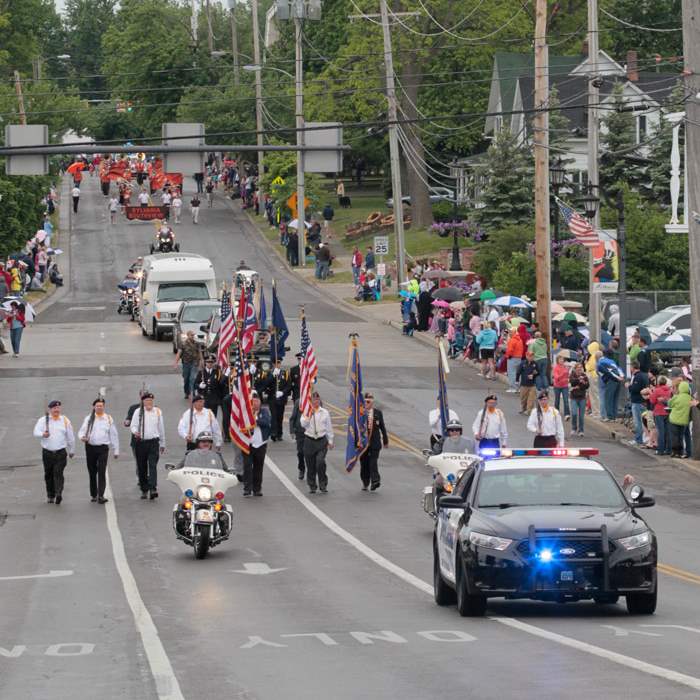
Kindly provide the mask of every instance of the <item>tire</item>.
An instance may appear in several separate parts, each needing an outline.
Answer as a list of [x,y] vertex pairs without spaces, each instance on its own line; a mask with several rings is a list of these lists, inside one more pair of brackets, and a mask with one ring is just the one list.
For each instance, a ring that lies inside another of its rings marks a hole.
[[209,526],[195,525],[193,544],[194,554],[196,559],[204,559],[208,551],[209,547],[210,530]]
[[152,339],[157,342],[160,342],[162,339],[162,331],[159,330],[155,321],[153,321],[153,326]]
[[173,354],[176,354],[178,350],[178,349],[174,341],[173,342],[172,350]]
[[142,336],[147,337],[148,335],[146,329],[141,324],[141,330]]
[[626,596],[626,603],[628,612],[632,615],[649,615],[654,614],[657,604],[657,587],[653,593],[631,593]]
[[456,596],[455,592],[444,580],[440,571],[439,558],[436,546],[434,542],[434,547],[433,556],[434,560],[433,571],[434,597],[435,601],[438,606],[447,606],[456,603]]
[[594,597],[595,604],[600,605],[613,605],[617,603],[620,596],[616,594],[608,594]]
[[458,552],[456,567],[456,595],[457,609],[461,617],[480,617],[484,616],[487,605],[487,600],[485,596],[481,595],[470,595],[468,591],[463,559]]
[[175,244],[174,248],[175,252],[180,252],[180,246],[179,244]]

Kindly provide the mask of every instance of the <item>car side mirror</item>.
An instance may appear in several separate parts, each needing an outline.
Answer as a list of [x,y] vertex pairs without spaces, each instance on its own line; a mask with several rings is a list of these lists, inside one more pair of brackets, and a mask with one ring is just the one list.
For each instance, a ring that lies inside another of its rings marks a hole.
[[461,497],[448,495],[441,497],[438,501],[438,507],[447,509],[454,508],[465,509],[466,503]]
[[667,332],[669,335],[675,332],[676,332],[677,328],[673,325],[669,325],[667,328]]

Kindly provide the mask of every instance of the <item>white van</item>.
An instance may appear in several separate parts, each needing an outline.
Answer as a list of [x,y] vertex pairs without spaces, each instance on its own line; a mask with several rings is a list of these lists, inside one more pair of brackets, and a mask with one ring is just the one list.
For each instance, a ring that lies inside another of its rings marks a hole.
[[141,282],[141,304],[140,323],[143,336],[152,336],[156,340],[161,340],[165,332],[172,332],[175,318],[183,301],[216,299],[217,293],[214,269],[211,260],[196,254],[176,253],[160,253],[144,257]]

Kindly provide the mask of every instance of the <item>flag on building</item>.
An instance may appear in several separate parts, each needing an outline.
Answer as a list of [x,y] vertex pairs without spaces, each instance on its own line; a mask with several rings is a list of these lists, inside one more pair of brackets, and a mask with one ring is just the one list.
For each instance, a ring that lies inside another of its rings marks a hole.
[[357,462],[368,447],[369,441],[367,415],[364,403],[360,357],[358,344],[356,338],[352,336],[351,345],[351,354],[349,366],[349,384],[350,388],[349,401],[349,408],[346,449],[346,471],[351,472]]
[[221,323],[219,333],[217,357],[218,363],[220,367],[225,368],[229,366],[228,354],[228,350],[235,337],[236,331],[236,325],[231,304],[231,297],[229,292],[224,289],[222,296],[220,314],[220,319]]
[[558,198],[555,198],[562,216],[575,240],[586,247],[593,247],[599,243],[599,235],[593,228],[589,220]]
[[445,371],[443,363],[443,355],[438,347],[438,406],[440,413],[441,433],[443,437],[447,437],[447,424],[449,420],[449,409],[445,376]]
[[270,343],[270,356],[272,361],[283,360],[285,355],[285,343],[289,335],[288,327],[277,295],[275,283],[273,279],[272,288],[272,319]]
[[238,344],[235,351],[233,371],[235,376],[231,389],[231,410],[229,426],[229,434],[235,445],[245,454],[249,454],[254,426],[254,416],[251,401],[251,389],[250,376],[248,372],[240,344]]
[[311,343],[303,310],[302,309],[301,324],[301,347],[300,352],[301,356],[300,369],[300,393],[299,404],[302,414],[307,416],[311,414],[311,388],[317,376],[318,370],[314,353]]

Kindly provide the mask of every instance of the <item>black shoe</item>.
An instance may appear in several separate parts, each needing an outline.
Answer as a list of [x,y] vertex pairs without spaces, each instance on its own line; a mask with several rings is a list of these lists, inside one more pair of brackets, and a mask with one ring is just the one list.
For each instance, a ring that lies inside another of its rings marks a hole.
[[60,494],[55,497],[55,504],[59,506],[62,501],[62,494],[61,496]]
[[367,484],[363,484],[362,489],[362,491],[366,491],[368,490],[368,486]]
[[91,497],[91,502],[97,502],[97,497]]
[[97,502],[100,504],[104,504],[108,502],[108,499],[104,498],[105,497],[101,497],[97,499]]
[[380,482],[376,482],[371,485],[371,491],[373,491],[377,490],[380,486],[381,485]]
[[243,495],[245,497],[251,497],[252,495],[251,491],[247,490],[244,490]]
[[146,499],[148,498],[148,492],[146,491],[142,491],[141,495],[141,499],[145,500]]
[[243,482],[243,478],[242,475],[238,474],[237,473],[236,477],[239,483],[241,483]]
[[327,493],[327,487],[323,486],[324,487],[320,487],[320,492],[323,493]]
[[47,497],[47,503],[52,504],[54,503],[54,497]]
[[303,471],[299,471],[298,474],[298,480],[302,480],[305,478],[305,474]]
[[260,491],[255,491],[253,495],[256,497],[262,497],[263,495],[264,494]]
[[152,490],[150,493],[150,500],[154,500],[154,499],[158,498],[158,494],[156,490]]
[[309,489],[309,493],[314,494],[318,491],[317,490],[315,487],[313,487]]
[[276,439],[278,440],[276,441],[283,441],[283,439],[282,435],[278,435]]

